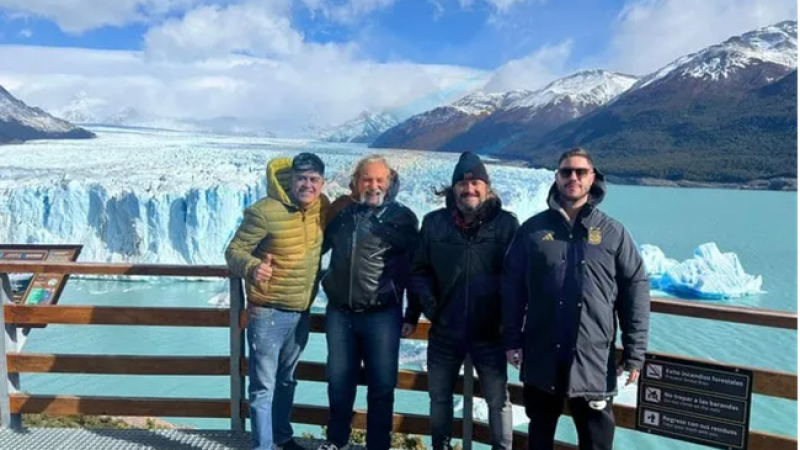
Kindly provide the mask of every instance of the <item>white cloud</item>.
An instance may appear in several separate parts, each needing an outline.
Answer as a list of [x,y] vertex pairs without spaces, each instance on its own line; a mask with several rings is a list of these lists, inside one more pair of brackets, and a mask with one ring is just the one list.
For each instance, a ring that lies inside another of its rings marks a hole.
[[698,51],[705,47],[721,42],[732,36],[781,21],[797,19],[797,0],[773,0],[768,2],[756,0],[636,0],[628,3],[620,13],[614,26],[614,34],[608,51],[601,64],[612,70],[642,75],[654,71],[681,56]]
[[183,18],[169,20],[165,23],[150,29],[145,36],[145,47],[149,56],[188,60],[200,59],[223,56],[233,53],[245,53],[253,56],[268,57],[282,57],[300,52],[304,44],[302,35],[293,28],[289,18],[263,6],[252,3],[237,5],[221,6],[201,6],[185,14]]
[[541,87],[566,73],[566,63],[571,53],[572,41],[566,41],[556,45],[543,47],[527,56],[508,62],[496,70],[484,89],[487,92],[499,92],[516,89],[537,89]]
[[437,21],[444,15],[445,9],[441,2],[437,0],[428,0],[429,5],[430,4],[434,11],[433,16],[434,21]]
[[458,0],[461,8],[468,8],[472,6],[476,1],[480,1],[487,4],[492,7],[495,11],[502,14],[508,12],[514,5],[520,4],[529,3],[533,1],[542,2],[546,0]]
[[[103,99],[104,114],[112,114],[130,106],[140,111],[165,117],[203,119],[226,116],[258,121],[283,135],[294,135],[310,122],[320,125],[338,124],[368,109],[376,110],[410,104],[419,108],[433,108],[432,100],[450,101],[479,87],[486,78],[483,72],[461,67],[421,65],[408,63],[381,64],[342,58],[341,49],[322,46],[310,48],[285,60],[230,55],[223,57],[194,61],[151,59],[141,52],[54,48],[26,46],[0,46],[0,84],[27,103],[55,111],[69,104],[75,94],[84,91],[90,96]],[[449,90],[449,98],[437,96]]]
[[115,0],[111,1],[85,0],[0,0],[0,10],[6,10],[11,17],[36,17],[43,18],[53,21],[63,30],[70,33],[79,33],[92,29],[104,26],[121,26],[132,23],[141,22],[148,23],[163,17],[170,12],[183,11],[204,0]]
[[19,31],[18,35],[23,38],[29,38],[33,36],[33,32],[31,29],[27,28],[26,28]]
[[303,0],[303,3],[313,12],[317,12],[322,13],[327,19],[346,24],[353,24],[359,19],[375,11],[388,8],[395,4],[398,0],[346,0],[342,1],[330,0]]

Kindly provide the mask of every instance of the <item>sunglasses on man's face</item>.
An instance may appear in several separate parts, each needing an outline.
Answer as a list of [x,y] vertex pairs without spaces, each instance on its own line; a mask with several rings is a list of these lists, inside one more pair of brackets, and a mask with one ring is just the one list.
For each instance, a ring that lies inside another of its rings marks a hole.
[[586,176],[593,171],[589,168],[576,168],[564,167],[557,170],[558,175],[564,178],[570,178],[573,172],[575,172],[578,178],[582,178]]

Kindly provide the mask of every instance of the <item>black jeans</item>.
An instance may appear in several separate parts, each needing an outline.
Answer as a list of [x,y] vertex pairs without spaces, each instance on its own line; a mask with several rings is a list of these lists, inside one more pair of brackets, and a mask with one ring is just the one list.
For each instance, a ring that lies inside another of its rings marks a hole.
[[454,408],[453,396],[458,375],[468,352],[477,371],[483,395],[488,405],[492,450],[510,450],[512,442],[512,413],[507,391],[507,366],[503,342],[491,343],[474,343],[467,352],[463,342],[454,341],[435,333],[430,333],[427,356],[430,400],[431,431],[433,448],[438,450],[450,444],[452,433]]
[[605,408],[601,410],[595,410],[591,408],[586,400],[582,398],[574,398],[566,399],[562,389],[561,394],[551,394],[531,385],[525,384],[524,389],[524,399],[526,414],[530,420],[528,427],[528,450],[552,450],[554,446],[554,438],[558,419],[562,413],[565,400],[567,401],[577,430],[580,450],[612,450],[615,427],[611,398]]

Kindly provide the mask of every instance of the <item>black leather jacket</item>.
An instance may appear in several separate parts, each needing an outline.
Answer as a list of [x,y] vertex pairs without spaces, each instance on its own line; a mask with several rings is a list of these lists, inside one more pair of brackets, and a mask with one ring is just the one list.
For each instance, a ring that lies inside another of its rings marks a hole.
[[344,310],[359,312],[385,308],[394,305],[401,305],[408,280],[411,254],[418,242],[418,218],[409,208],[394,200],[399,182],[396,178],[393,188],[388,194],[385,203],[376,209],[356,203],[350,203],[326,226],[323,253],[332,250],[329,268],[321,282],[330,304]]

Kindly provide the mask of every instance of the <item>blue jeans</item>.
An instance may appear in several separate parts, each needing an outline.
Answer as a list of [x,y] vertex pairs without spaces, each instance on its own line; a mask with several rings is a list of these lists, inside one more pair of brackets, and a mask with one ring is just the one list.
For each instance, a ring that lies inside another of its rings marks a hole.
[[292,439],[293,433],[290,418],[297,381],[296,370],[301,354],[308,342],[309,330],[309,312],[290,312],[267,307],[248,305],[248,317],[247,336],[249,355],[248,371],[249,377],[248,387],[253,450],[271,450],[273,443],[281,445]]
[[330,414],[328,425],[328,440],[341,448],[349,442],[355,397],[362,361],[366,372],[367,392],[367,449],[372,450],[389,450],[395,391],[398,375],[400,335],[402,324],[401,310],[398,306],[374,312],[345,312],[329,305],[326,311],[326,336],[328,348],[327,373]]
[[454,407],[454,392],[458,376],[467,354],[470,355],[480,381],[482,397],[486,400],[489,412],[489,424],[492,450],[511,450],[513,428],[512,411],[507,390],[507,364],[503,342],[473,342],[468,350],[464,343],[450,339],[434,330],[430,333],[427,354],[430,402],[431,430],[433,449],[439,449],[449,446],[452,434]]

